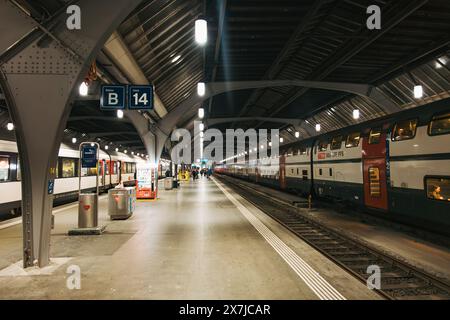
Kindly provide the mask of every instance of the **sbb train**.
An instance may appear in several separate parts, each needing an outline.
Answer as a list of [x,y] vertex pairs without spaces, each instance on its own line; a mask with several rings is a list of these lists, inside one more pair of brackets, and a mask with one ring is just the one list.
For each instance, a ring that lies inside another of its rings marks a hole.
[[359,124],[280,147],[280,156],[248,161],[248,154],[244,162],[216,166],[215,171],[298,194],[338,201],[384,217],[388,219],[450,236],[450,99],[445,99],[378,119]]
[[[20,214],[21,198],[21,173],[16,142],[0,140],[0,221]],[[56,205],[65,203],[76,200],[78,195],[79,183],[79,170],[78,166],[79,156],[79,150],[62,143],[59,150],[54,191],[54,204]],[[142,159],[131,155],[121,154],[109,155],[101,149],[99,164],[99,187],[100,191],[105,191],[115,186],[121,182],[126,186],[134,186],[136,183],[136,164],[146,162]],[[96,183],[96,168],[90,169],[82,168],[81,188],[86,191],[95,189]]]

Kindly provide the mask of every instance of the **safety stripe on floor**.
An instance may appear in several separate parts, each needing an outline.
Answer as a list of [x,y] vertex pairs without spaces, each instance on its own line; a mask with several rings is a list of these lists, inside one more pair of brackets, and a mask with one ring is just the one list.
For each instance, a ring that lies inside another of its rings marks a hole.
[[265,225],[252,213],[224,188],[220,182],[213,178],[212,180],[225,195],[237,208],[243,215],[261,235],[305,283],[321,300],[346,300],[346,298],[341,294],[318,273],[289,247]]

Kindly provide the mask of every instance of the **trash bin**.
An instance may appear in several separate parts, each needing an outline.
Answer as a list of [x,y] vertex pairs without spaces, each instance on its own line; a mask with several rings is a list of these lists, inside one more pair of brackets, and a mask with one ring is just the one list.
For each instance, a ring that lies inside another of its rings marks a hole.
[[168,177],[164,179],[164,186],[165,190],[171,190],[173,187],[173,179],[172,177]]
[[78,228],[96,228],[98,225],[98,195],[94,193],[81,193],[79,196]]
[[175,178],[173,178],[172,185],[173,188],[178,188],[179,187],[179,183],[177,179]]
[[111,220],[120,219],[126,219],[130,217],[133,213],[135,209],[136,199],[136,191],[134,187],[129,187],[125,188],[116,188],[108,190],[108,213],[110,216]]

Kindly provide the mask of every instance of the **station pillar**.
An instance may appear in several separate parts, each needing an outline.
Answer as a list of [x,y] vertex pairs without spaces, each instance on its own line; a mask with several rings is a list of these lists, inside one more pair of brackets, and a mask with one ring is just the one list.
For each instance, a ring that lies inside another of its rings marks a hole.
[[22,7],[12,1],[0,0],[0,30],[8,30],[8,34],[0,37],[0,81],[15,129],[22,173],[22,205],[23,227],[23,267],[37,266],[43,267],[49,263],[50,251],[51,216],[58,151],[74,99],[78,93],[78,87],[83,80],[96,56],[114,30],[141,1],[137,0],[119,1],[112,6],[109,0],[82,0],[75,2],[81,13],[81,29],[69,30],[66,23],[69,16],[64,8],[52,18],[44,22],[37,21]]

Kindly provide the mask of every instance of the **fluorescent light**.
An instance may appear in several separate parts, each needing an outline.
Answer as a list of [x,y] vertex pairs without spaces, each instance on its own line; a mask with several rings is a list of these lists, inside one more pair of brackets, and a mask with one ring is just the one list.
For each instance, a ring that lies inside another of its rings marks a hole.
[[171,61],[173,63],[177,62],[181,57],[181,55],[178,55],[174,57]]
[[134,152],[132,150],[131,154],[134,155]]
[[317,132],[320,132],[321,130],[321,125],[320,124],[316,124],[315,128]]
[[83,81],[80,85],[79,88],[79,92],[80,96],[87,96],[88,94],[88,86],[87,82]]
[[200,137],[203,138],[204,137],[204,133],[202,130],[200,133]]
[[300,134],[297,130],[295,133],[295,137],[298,138],[300,137]]
[[415,85],[414,88],[414,97],[417,99],[419,99],[423,97],[423,89],[422,85]]
[[353,110],[353,119],[357,120],[358,119],[360,118],[360,111],[358,109],[354,109],[356,110]]
[[10,131],[14,130],[14,124],[10,122],[9,124],[8,122],[6,127],[8,131]]
[[137,156],[140,156],[140,153],[137,153]]
[[205,124],[201,123],[199,125],[199,130],[202,131],[204,130],[204,125]]
[[263,149],[264,149],[264,145],[261,145],[260,148]]
[[126,155],[128,151],[126,150],[124,150],[124,152]]
[[440,69],[447,63],[447,59],[445,57],[441,57],[440,59],[439,57],[435,63],[435,67],[436,69]]
[[120,120],[121,119],[124,117],[124,113],[123,110],[119,110],[121,109],[117,110],[117,116]]
[[73,137],[75,138],[72,138],[72,142],[74,145],[77,141],[77,138]]
[[93,147],[96,145],[93,143],[91,143],[90,146]]
[[199,19],[195,21],[195,41],[200,45],[205,45],[207,41],[207,21],[203,19]]
[[198,111],[198,117],[201,119],[205,118],[204,117],[204,110],[203,108],[199,108]]
[[118,152],[119,152],[119,148],[116,148],[115,151]]
[[279,141],[281,142],[279,143],[283,143],[284,142],[284,138],[280,137]]
[[197,85],[197,94],[201,97],[203,97],[205,94],[206,90],[205,83],[201,82],[200,81]]
[[269,142],[269,146],[271,147],[272,146],[272,142]]
[[107,145],[105,145],[104,149],[107,150],[109,149],[109,146]]

